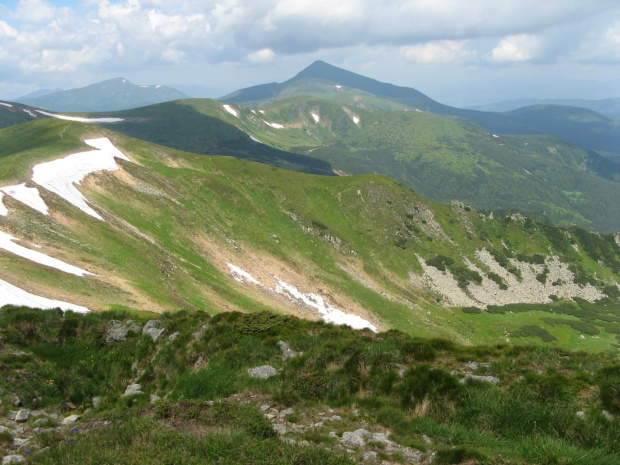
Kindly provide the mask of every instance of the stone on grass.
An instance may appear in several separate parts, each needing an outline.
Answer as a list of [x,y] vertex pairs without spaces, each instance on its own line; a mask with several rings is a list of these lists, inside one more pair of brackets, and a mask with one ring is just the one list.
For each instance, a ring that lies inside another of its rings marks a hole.
[[161,397],[155,394],[151,394],[150,398],[150,402],[152,403],[156,403],[160,401],[161,399]]
[[284,435],[288,433],[289,433],[289,429],[284,425],[277,423],[273,425],[273,429],[280,435]]
[[6,455],[8,456],[4,456],[2,461],[2,465],[15,464],[19,464],[26,463],[26,459],[23,456],[19,455]]
[[371,451],[364,453],[363,459],[366,461],[369,460],[374,460],[378,458],[378,456],[377,452]]
[[460,380],[460,384],[465,384],[469,378],[470,379],[476,383],[481,382],[493,384],[498,384],[500,383],[500,379],[496,377],[492,376],[483,376],[468,374],[466,374],[464,378]]
[[173,334],[169,336],[169,341],[173,342],[173,341],[177,339],[180,334],[179,332],[177,332],[173,333]]
[[96,396],[98,397],[92,397],[92,404],[93,408],[98,408],[101,403],[101,397]]
[[578,411],[576,414],[577,417],[581,419],[586,419],[586,415],[585,412],[581,411]]
[[269,365],[266,365],[257,367],[248,369],[248,373],[250,377],[262,379],[267,379],[277,375],[277,370],[273,367]]
[[283,358],[285,359],[297,357],[300,353],[293,351],[287,343],[283,341],[280,341],[276,344],[278,344],[283,354]]
[[344,446],[351,447],[365,447],[365,441],[363,437],[359,435],[354,432],[344,432],[340,441]]
[[602,412],[604,417],[609,421],[613,421],[614,420],[614,416],[609,412],[605,410]]
[[128,333],[129,329],[124,327],[113,327],[108,330],[106,335],[105,342],[107,343],[116,342],[120,342],[125,341]]
[[61,425],[68,425],[76,422],[82,418],[80,415],[71,415],[65,418],[61,421]]
[[130,384],[126,389],[125,393],[120,397],[124,397],[137,395],[144,394],[141,390],[141,385],[139,384]]
[[25,422],[29,419],[30,413],[31,412],[27,409],[20,409],[17,413],[15,417],[15,421],[21,423]]
[[280,415],[279,413],[280,417],[284,417],[289,415],[293,415],[295,413],[293,409],[286,409],[282,411],[281,410]]
[[164,328],[159,328],[160,320],[149,320],[142,329],[142,333],[150,335],[153,341],[156,342],[162,338],[167,334],[167,330]]

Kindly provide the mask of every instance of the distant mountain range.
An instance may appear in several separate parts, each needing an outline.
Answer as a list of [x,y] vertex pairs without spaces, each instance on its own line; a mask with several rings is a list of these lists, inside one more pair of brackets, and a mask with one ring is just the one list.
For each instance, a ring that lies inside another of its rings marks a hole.
[[88,112],[113,111],[139,107],[172,100],[187,98],[187,95],[173,88],[160,85],[136,85],[123,78],[115,78],[84,87],[75,89],[51,92],[39,91],[24,97],[17,99],[17,102],[34,107],[53,111],[76,112]]
[[560,105],[580,107],[589,109],[620,121],[620,98],[611,98],[609,99],[592,100],[584,99],[520,99],[491,103],[472,107],[473,110],[500,112],[512,111],[523,107],[537,105]]
[[551,134],[589,149],[617,154],[620,150],[620,123],[606,116],[585,108],[545,105],[522,108],[517,111],[506,113],[481,111],[451,107],[437,102],[415,89],[381,82],[331,65],[322,61],[316,61],[291,79],[281,83],[270,83],[242,89],[218,99],[223,102],[240,104],[252,107],[264,105],[290,97],[305,95],[338,101],[361,108],[382,110],[405,109],[424,111],[440,115],[460,118],[477,124],[494,133],[507,134]]

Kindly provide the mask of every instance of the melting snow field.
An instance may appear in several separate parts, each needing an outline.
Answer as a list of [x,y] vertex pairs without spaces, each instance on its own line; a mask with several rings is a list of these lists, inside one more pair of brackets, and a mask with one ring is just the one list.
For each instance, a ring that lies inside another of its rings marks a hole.
[[2,102],[0,102],[0,106],[1,105],[8,107],[12,107],[14,105]]
[[257,285],[263,287],[263,285],[255,278],[250,274],[242,269],[228,262],[226,263],[232,274],[235,280],[241,283],[245,283],[244,279],[249,282]]
[[352,119],[355,124],[359,124],[360,119],[358,119],[360,118],[356,116],[352,116]]
[[92,275],[91,273],[39,252],[21,246],[12,241],[17,240],[17,239],[10,235],[1,231],[0,232],[0,248],[17,255],[40,264],[54,268],[77,276]]
[[252,140],[258,143],[264,144],[263,143],[263,142],[256,138],[251,135],[248,134],[248,135],[251,139]]
[[102,217],[89,206],[86,199],[73,183],[79,184],[88,175],[95,172],[104,170],[109,171],[115,171],[119,169],[114,157],[132,161],[121,152],[106,138],[85,140],[85,143],[99,150],[78,153],[70,155],[64,158],[36,165],[33,169],[33,181],[48,190],[57,194],[86,213],[98,219],[103,221]]
[[37,118],[37,115],[32,112],[32,111],[28,109],[24,109],[22,110],[30,116],[34,118]]
[[124,118],[110,118],[112,117],[104,118],[93,118],[75,117],[56,114],[51,113],[40,110],[34,110],[39,113],[47,116],[64,120],[80,122],[89,123],[111,123],[124,121]]
[[236,117],[239,118],[237,111],[227,104],[224,104],[223,107],[227,112]]
[[40,212],[45,215],[49,215],[48,208],[44,201],[40,196],[40,194],[37,188],[29,188],[25,186],[25,183],[22,184],[0,188],[1,191],[22,203]]
[[[294,303],[302,303],[318,311],[320,317],[327,323],[333,323],[337,325],[348,325],[355,329],[362,329],[367,328],[377,333],[377,328],[366,320],[356,315],[343,312],[329,304],[319,295],[311,293],[305,294],[300,291],[294,286],[287,283],[276,277],[274,277],[277,282],[275,288],[270,288],[271,291],[284,296]],[[233,279],[243,284],[247,282],[257,285],[261,287],[265,287],[260,281],[244,270],[230,263],[226,263],[231,272]]]
[[320,116],[316,113],[311,113],[311,114],[317,124],[320,120]]
[[65,311],[69,310],[78,313],[87,313],[91,310],[85,307],[76,305],[62,301],[44,298],[27,292],[0,279],[0,307],[7,305],[27,306],[34,308],[49,309],[60,308]]
[[278,129],[282,129],[285,127],[282,125],[277,123],[273,123],[265,121],[264,122],[271,127]]

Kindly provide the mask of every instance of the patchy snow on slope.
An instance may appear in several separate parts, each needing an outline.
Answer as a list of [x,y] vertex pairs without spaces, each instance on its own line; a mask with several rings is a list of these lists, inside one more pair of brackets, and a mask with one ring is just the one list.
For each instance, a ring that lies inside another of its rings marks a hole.
[[236,117],[239,118],[237,111],[227,104],[224,104],[223,107],[227,112]]
[[335,85],[334,87],[337,89],[342,89],[342,85]]
[[89,272],[39,252],[21,246],[12,241],[17,240],[17,239],[10,235],[1,231],[0,232],[0,248],[17,255],[40,264],[54,268],[61,271],[79,276],[90,275],[94,275]]
[[78,313],[87,313],[91,311],[88,308],[62,301],[44,298],[27,292],[0,279],[0,307],[7,305],[25,306],[34,308],[47,309],[61,308],[64,312],[68,310]]
[[315,113],[311,113],[311,114],[317,124],[320,120],[320,118],[319,114]]
[[28,109],[24,109],[22,110],[30,116],[34,118],[37,118],[37,115],[32,112],[32,111]]
[[0,106],[1,105],[8,107],[12,107],[14,105],[2,102],[0,102]]
[[48,208],[44,201],[40,196],[40,194],[37,188],[27,188],[24,183],[18,185],[3,187],[0,190],[22,203],[46,215],[49,215]]
[[314,293],[305,294],[301,292],[295,287],[275,277],[278,283],[274,291],[286,297],[293,302],[300,301],[304,304],[318,310],[320,316],[325,322],[340,325],[347,325],[355,329],[362,329],[367,328],[377,333],[377,328],[366,320],[356,315],[346,313],[332,306],[324,301],[323,297]]
[[354,115],[353,114],[352,119],[353,121],[356,125],[359,124],[360,118]]
[[57,194],[86,213],[103,221],[102,217],[89,206],[86,199],[79,190],[75,187],[74,183],[79,184],[87,175],[99,171],[115,171],[119,169],[114,157],[132,161],[121,152],[106,138],[84,140],[85,143],[97,149],[93,151],[82,152],[70,155],[64,158],[36,165],[33,169],[32,180],[46,189]]
[[239,267],[238,267],[228,262],[226,263],[232,274],[234,279],[240,283],[245,284],[245,280],[251,283],[259,286],[264,287],[262,283],[255,278],[249,273]]
[[46,116],[47,116],[63,120],[79,122],[90,123],[111,123],[123,121],[125,120],[122,118],[114,118],[110,117],[98,118],[91,118],[77,117],[55,114],[40,110],[34,110],[37,112]]
[[264,122],[271,127],[278,129],[282,129],[285,127],[282,125],[277,123],[273,123],[265,121]]
[[248,135],[251,139],[252,140],[258,143],[264,144],[263,142],[256,138],[251,135],[248,134]]
[[8,210],[4,204],[3,201],[4,194],[0,192],[0,215],[5,216],[9,215],[8,214]]

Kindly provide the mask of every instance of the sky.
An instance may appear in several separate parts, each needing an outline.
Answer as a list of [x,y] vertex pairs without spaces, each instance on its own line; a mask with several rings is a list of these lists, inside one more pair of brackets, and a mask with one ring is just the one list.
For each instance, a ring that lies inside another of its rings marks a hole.
[[289,79],[314,61],[320,60],[382,81],[415,88],[443,103],[465,106],[519,98],[620,98],[620,0],[341,0],[0,0],[0,98],[9,100],[43,88],[70,89],[121,76],[139,85],[162,84],[176,87],[195,97],[218,97],[244,87]]

